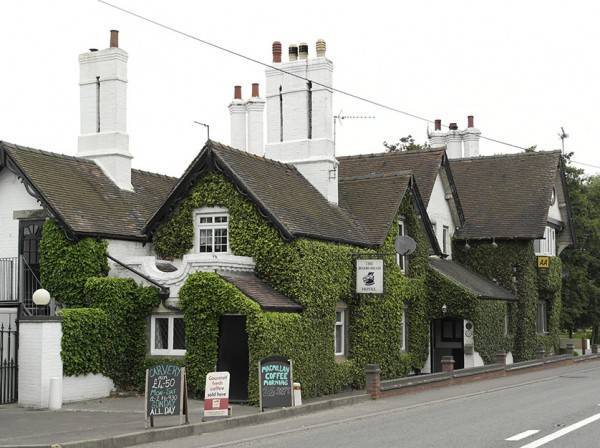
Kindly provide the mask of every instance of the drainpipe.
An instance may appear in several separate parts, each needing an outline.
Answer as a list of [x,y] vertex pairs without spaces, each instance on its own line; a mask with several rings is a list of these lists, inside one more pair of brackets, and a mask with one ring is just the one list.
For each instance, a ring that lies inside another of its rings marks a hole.
[[122,267],[126,269],[140,277],[159,289],[159,297],[163,306],[167,309],[177,311],[181,311],[180,309],[167,304],[166,301],[170,296],[170,288],[164,286],[142,273],[108,254],[107,253],[107,258],[113,261]]

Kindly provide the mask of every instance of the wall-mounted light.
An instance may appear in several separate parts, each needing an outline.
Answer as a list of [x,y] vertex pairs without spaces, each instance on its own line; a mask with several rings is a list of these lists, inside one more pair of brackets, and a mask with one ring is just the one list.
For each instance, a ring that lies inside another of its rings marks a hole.
[[468,242],[468,239],[465,244],[465,250],[467,250],[467,251],[471,249],[471,247]]
[[498,247],[498,245],[495,241],[495,238],[492,238],[492,244],[491,244],[494,249]]
[[443,314],[445,315],[447,312],[447,305],[445,304],[443,304],[441,309]]

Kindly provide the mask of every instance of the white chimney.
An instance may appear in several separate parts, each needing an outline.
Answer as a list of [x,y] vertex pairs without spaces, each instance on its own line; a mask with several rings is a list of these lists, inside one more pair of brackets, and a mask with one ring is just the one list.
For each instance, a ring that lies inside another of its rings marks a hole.
[[246,105],[242,99],[241,86],[234,86],[234,100],[229,104],[230,117],[231,147],[246,151]]
[[447,136],[447,140],[446,151],[448,158],[453,159],[457,159],[462,158],[462,133],[458,129],[457,123],[451,123],[449,126],[449,130]]
[[464,157],[479,157],[479,142],[481,131],[474,127],[474,117],[471,115],[467,117],[468,119],[468,127],[463,131],[464,153]]
[[105,174],[120,188],[126,190],[134,190],[131,181],[131,162],[132,156],[129,151],[129,139],[126,129],[127,60],[129,54],[118,47],[118,31],[111,29],[110,48],[99,51],[93,49],[79,56],[80,68],[80,135],[78,139],[78,156],[92,160],[99,165]]
[[429,140],[431,148],[441,148],[446,146],[446,142],[447,134],[446,132],[442,131],[441,123],[441,119],[436,119],[434,123],[434,130],[429,133]]
[[[273,63],[288,73],[273,69],[266,69],[267,131],[267,143],[265,147],[265,157],[292,164],[331,202],[337,204],[338,198],[337,167],[333,141],[333,124],[332,91],[327,87],[332,86],[333,63],[325,57],[326,49],[325,40],[318,40],[316,47],[317,58],[309,58],[308,44],[290,45],[289,50],[290,57],[288,62],[281,62],[281,43],[273,42]],[[310,81],[302,79],[287,73],[295,74]]]
[[263,156],[264,154],[264,132],[263,128],[264,122],[263,115],[264,117],[265,100],[259,97],[259,84],[255,82],[252,86],[252,97],[246,102],[247,118],[247,124],[248,152],[256,155]]

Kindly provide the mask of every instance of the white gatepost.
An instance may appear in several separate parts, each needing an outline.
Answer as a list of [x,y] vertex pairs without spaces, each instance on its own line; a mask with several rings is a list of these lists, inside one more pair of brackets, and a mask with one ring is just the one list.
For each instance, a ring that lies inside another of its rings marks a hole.
[[[18,384],[19,388],[18,395],[19,406],[35,408],[49,408],[51,378],[58,378],[62,383],[63,375],[63,366],[61,356],[62,322],[60,317],[53,317],[42,316],[19,319],[19,348],[18,355],[19,363]],[[60,387],[54,379],[54,385]],[[52,406],[56,409],[56,402]]]

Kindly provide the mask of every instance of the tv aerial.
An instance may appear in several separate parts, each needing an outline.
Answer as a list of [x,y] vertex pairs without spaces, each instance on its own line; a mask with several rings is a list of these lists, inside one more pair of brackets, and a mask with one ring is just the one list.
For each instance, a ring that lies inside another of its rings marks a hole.
[[569,138],[569,134],[565,132],[564,127],[561,126],[561,131],[558,135],[561,140],[562,150],[562,154],[564,157],[565,153],[565,139],[568,138]]
[[364,114],[360,113],[350,114],[345,114],[341,109],[336,116],[334,115],[333,131],[334,149],[336,144],[336,133],[337,123],[339,122],[340,125],[342,125],[344,120],[362,120],[373,119],[377,118],[373,115]]

